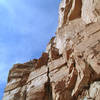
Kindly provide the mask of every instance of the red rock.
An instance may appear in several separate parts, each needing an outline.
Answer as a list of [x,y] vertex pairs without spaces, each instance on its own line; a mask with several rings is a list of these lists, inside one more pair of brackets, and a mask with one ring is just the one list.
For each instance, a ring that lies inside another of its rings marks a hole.
[[51,39],[47,47],[46,51],[47,52],[42,54],[42,55],[39,59],[35,59],[30,61],[23,64],[17,64],[13,66],[9,73],[7,86],[6,86],[3,100],[95,100],[100,100],[100,1],[98,0],[62,0],[60,4],[59,13],[59,24],[56,32],[56,36]]

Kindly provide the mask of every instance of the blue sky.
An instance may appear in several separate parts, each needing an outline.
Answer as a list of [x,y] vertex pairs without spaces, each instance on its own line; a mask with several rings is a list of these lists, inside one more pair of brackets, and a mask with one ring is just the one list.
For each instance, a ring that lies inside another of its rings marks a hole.
[[54,34],[56,30],[58,22],[58,8],[60,0],[0,0],[0,100],[1,100],[3,93],[4,88],[6,83],[8,73],[13,64],[18,63],[22,63],[31,60],[31,59],[40,57],[41,53],[44,51],[45,51],[46,46],[52,36],[56,35]]

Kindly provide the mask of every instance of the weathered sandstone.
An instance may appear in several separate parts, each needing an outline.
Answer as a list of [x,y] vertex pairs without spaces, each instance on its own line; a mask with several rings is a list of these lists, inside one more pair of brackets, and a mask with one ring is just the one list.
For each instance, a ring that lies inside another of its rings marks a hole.
[[35,59],[26,63],[22,64],[15,64],[11,70],[10,70],[8,78],[8,83],[5,89],[3,100],[100,100],[100,0],[62,0],[60,4],[59,11],[59,20],[58,27],[56,32],[56,36],[52,38],[48,44],[46,49],[46,53],[43,53],[41,57],[39,59]]

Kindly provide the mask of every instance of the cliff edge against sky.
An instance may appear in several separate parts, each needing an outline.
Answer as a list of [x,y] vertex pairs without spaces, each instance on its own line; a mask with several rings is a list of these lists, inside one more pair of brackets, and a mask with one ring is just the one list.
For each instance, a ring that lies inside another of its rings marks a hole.
[[31,61],[27,62],[23,64],[15,64],[11,70],[9,71],[8,82],[7,86],[6,86],[4,95],[3,100],[100,100],[100,0],[62,0],[59,7],[59,21],[56,33],[56,36],[51,39],[47,46],[46,50],[39,59],[34,59]]

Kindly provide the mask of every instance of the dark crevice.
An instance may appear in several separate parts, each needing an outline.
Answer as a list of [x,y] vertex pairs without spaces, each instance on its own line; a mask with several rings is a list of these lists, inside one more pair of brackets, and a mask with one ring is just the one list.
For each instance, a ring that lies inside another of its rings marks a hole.
[[45,84],[45,95],[46,95],[44,99],[45,100],[53,100],[52,93],[52,88],[49,75],[49,66],[48,68],[47,75],[48,79],[46,83]]

